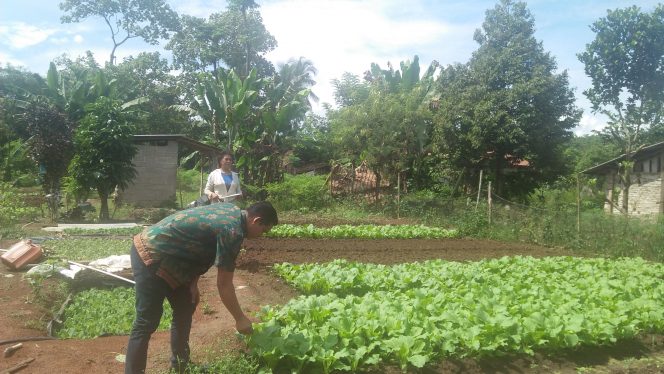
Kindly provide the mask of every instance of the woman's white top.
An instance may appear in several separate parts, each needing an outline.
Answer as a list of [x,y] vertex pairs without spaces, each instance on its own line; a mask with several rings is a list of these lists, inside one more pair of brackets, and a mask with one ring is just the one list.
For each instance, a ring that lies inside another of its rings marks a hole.
[[216,169],[209,174],[204,193],[209,197],[213,191],[222,198],[224,202],[231,202],[237,199],[238,196],[228,196],[231,195],[241,194],[239,175],[236,172],[224,173],[232,175],[232,181],[229,187],[226,185],[223,177],[224,172],[220,169]]

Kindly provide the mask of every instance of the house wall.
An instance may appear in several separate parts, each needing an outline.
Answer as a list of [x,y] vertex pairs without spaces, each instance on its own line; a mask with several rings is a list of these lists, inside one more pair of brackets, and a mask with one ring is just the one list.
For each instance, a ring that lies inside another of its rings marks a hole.
[[174,201],[176,193],[177,179],[178,149],[178,145],[177,141],[159,140],[157,141],[148,141],[137,144],[138,151],[133,161],[137,174],[135,179],[121,195],[124,202],[144,207],[154,207],[159,206],[166,201]]
[[603,208],[606,213],[613,214],[616,209],[611,203],[613,201],[613,194],[615,186],[615,182],[617,177],[615,173],[612,172],[605,175],[605,186],[604,184],[605,199]]
[[[663,166],[664,155],[661,153],[647,159],[639,160],[635,163],[634,171],[632,175],[632,183],[629,190],[629,196],[628,203],[629,215],[640,216],[654,215],[664,213],[664,186],[663,182],[664,170]],[[608,201],[604,205],[604,210],[609,213],[620,213],[620,211],[614,207],[612,208],[610,202],[613,188],[612,183],[618,188],[618,176],[612,173],[607,176],[607,181],[605,189],[605,195]],[[623,191],[620,191],[616,204],[618,207],[622,206]]]
[[[662,179],[660,173],[635,173],[632,177],[632,185],[630,186],[628,203],[629,211],[629,215],[652,215],[661,213],[662,199],[661,201]],[[620,198],[622,200],[622,192]]]

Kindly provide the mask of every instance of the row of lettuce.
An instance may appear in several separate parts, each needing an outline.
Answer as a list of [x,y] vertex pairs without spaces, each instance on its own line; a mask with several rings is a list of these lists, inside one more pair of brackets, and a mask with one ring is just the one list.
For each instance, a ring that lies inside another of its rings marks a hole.
[[397,364],[405,371],[413,367],[420,368],[445,358],[494,356],[512,353],[528,353],[586,346],[608,345],[644,332],[663,333],[664,326],[664,265],[637,259],[591,259],[560,257],[539,259],[517,256],[469,263],[449,262],[438,260],[389,266],[355,263],[339,260],[324,264],[282,264],[275,267],[276,272],[304,294],[281,307],[265,307],[261,313],[261,322],[247,343],[270,370],[306,372],[359,371],[385,364]]
[[[456,238],[460,235],[457,230],[419,225],[337,225],[329,227],[318,227],[311,224],[307,225],[281,224],[274,227],[266,236],[274,238],[319,238],[342,239],[356,238],[363,239],[427,239]],[[89,235],[133,235],[142,231],[143,227],[137,226],[131,228],[109,229],[91,229],[71,228],[65,229],[65,234],[74,236]]]

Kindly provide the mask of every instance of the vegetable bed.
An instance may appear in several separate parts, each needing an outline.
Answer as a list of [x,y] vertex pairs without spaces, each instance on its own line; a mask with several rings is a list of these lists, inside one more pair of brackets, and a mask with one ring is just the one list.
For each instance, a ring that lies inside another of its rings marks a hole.
[[265,307],[261,313],[262,322],[247,342],[270,369],[292,368],[306,372],[354,371],[382,364],[397,364],[404,370],[413,367],[421,367],[444,358],[499,356],[508,353],[531,353],[584,346],[609,345],[644,332],[664,333],[664,265],[637,259],[589,259],[566,257],[535,258],[516,256],[465,263],[436,260],[388,266],[336,260],[326,264],[275,265],[276,272],[306,295],[294,299],[281,308]]

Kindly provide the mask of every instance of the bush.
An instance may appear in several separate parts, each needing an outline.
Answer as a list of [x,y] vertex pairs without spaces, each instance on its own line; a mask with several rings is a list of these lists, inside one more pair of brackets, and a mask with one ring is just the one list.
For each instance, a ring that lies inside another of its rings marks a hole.
[[32,221],[41,216],[40,210],[36,207],[26,206],[25,201],[25,196],[19,192],[19,190],[13,187],[9,183],[0,182],[0,223],[2,226],[24,222]]
[[271,183],[265,186],[268,193],[268,198],[277,210],[297,210],[305,212],[312,210],[318,210],[327,207],[331,201],[326,188],[326,176],[322,175],[310,175],[304,174],[295,176],[286,174],[283,181],[278,183]]
[[137,221],[147,224],[153,224],[158,222],[171,214],[175,213],[176,209],[160,208],[138,208],[132,211],[132,218]]

